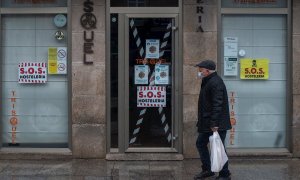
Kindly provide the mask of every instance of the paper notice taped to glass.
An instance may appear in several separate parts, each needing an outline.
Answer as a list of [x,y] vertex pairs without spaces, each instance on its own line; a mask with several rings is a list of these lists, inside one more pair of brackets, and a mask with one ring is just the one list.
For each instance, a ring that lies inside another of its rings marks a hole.
[[224,57],[224,76],[237,76],[238,72],[238,68],[237,67],[238,63],[237,59],[239,58],[233,57]]

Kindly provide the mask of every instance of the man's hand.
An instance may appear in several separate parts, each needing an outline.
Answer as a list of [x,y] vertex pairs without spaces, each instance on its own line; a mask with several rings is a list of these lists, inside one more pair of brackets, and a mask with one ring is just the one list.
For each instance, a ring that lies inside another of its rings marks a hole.
[[213,131],[214,132],[218,131],[218,127],[214,127],[210,129]]

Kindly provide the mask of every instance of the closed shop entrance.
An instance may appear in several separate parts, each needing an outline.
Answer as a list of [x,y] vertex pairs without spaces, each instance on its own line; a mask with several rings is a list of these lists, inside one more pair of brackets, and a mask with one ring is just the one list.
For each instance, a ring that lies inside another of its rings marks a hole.
[[[233,127],[230,131],[227,140],[228,147],[237,148],[275,148],[285,150],[289,145],[289,109],[291,109],[289,96],[291,87],[289,81],[290,66],[289,49],[289,19],[287,7],[288,7],[287,1],[274,1],[267,3],[260,1],[248,4],[243,1],[222,1],[222,41],[221,50],[222,57],[221,62],[223,73],[223,77],[229,92],[231,119]],[[235,47],[235,52],[229,50],[228,46]],[[282,8],[281,12],[278,8]]]
[[[179,41],[178,37],[179,31],[179,20],[178,13],[138,13],[111,13],[110,17],[110,117],[109,140],[110,144],[109,151],[115,150],[120,153],[129,152],[179,152],[179,143],[178,102],[178,84],[179,79],[176,75],[178,71],[179,61]],[[155,10],[151,7],[148,11]]]

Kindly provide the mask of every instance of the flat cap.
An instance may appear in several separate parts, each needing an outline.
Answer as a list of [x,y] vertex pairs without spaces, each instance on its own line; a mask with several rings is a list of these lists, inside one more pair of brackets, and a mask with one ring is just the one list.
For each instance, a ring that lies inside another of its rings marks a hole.
[[215,70],[216,69],[216,65],[214,61],[210,60],[204,60],[199,63],[195,65],[195,67],[199,67],[204,68],[211,70]]

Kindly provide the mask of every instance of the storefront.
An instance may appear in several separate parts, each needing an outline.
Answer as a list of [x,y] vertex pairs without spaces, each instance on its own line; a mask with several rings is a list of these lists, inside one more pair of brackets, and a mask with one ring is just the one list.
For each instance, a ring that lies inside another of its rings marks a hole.
[[26,1],[14,1],[4,0],[1,5],[1,93],[1,137],[2,147],[16,148],[23,147],[51,147],[68,148],[68,128],[69,110],[68,83],[69,85],[67,64],[68,54],[68,48],[67,1],[55,1],[49,0],[32,2]]
[[[290,64],[288,54],[290,47],[288,43],[289,31],[288,22],[289,20],[287,6],[287,1],[258,1],[254,4],[246,4],[241,1],[238,5],[229,1],[222,1],[222,7],[227,8],[235,8],[231,11],[222,10],[222,34],[224,47],[221,51],[222,56],[221,60],[224,79],[230,92],[232,99],[236,102],[231,102],[232,116],[234,127],[230,133],[230,146],[242,148],[286,148],[288,143],[287,134],[288,122],[289,116],[287,112],[291,108],[289,100],[287,98],[290,88],[288,82],[289,71],[287,71]],[[243,11],[244,8],[256,8],[251,14],[247,11]],[[258,8],[268,8],[268,12],[263,11]],[[273,11],[274,8],[282,8],[281,11],[277,10]]]
[[47,153],[77,158],[105,158],[110,160],[135,159],[156,159],[177,160],[199,157],[195,147],[196,136],[197,106],[201,80],[197,78],[197,69],[193,66],[201,60],[211,59],[216,61],[218,74],[222,76],[228,89],[232,129],[228,133],[226,144],[230,155],[261,155],[300,156],[299,97],[299,82],[300,30],[297,13],[300,9],[300,1],[270,0],[213,0],[170,0],[166,1],[146,0],[110,0],[104,1],[83,0],[79,1],[35,0],[1,0],[1,40],[1,105],[1,145],[0,154],[35,154],[29,150],[37,149],[40,156],[46,157]]

